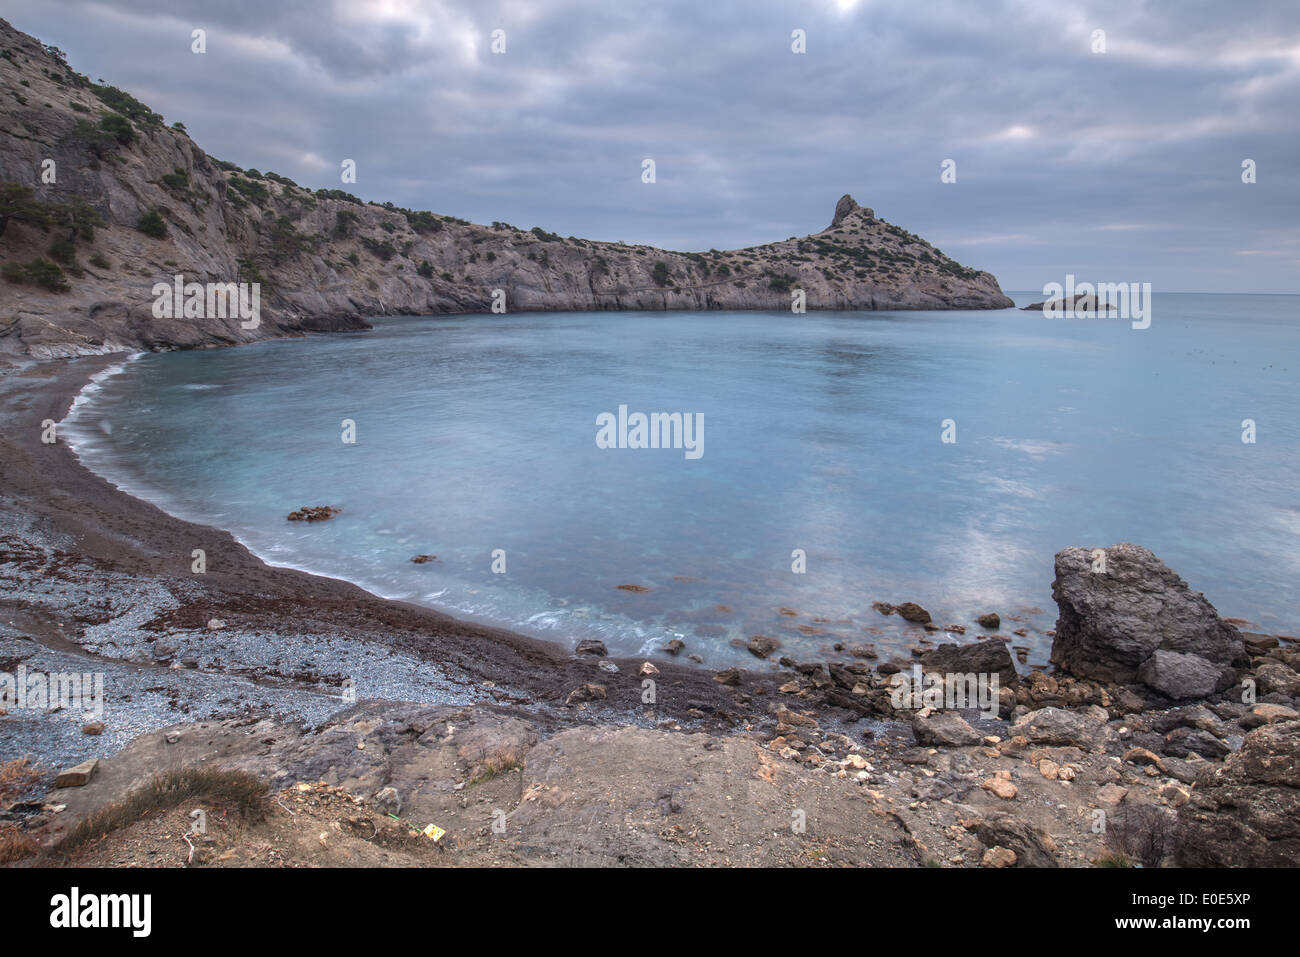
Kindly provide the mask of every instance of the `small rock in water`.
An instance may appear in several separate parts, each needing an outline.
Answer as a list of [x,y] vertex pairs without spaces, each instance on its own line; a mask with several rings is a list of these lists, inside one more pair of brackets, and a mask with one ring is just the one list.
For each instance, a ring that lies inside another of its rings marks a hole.
[[896,607],[896,611],[899,616],[910,622],[923,624],[931,622],[931,617],[928,611],[921,606],[913,602],[906,602]]
[[317,522],[331,519],[342,511],[341,507],[327,506],[303,506],[299,510],[291,512],[287,517],[287,521],[296,521]]
[[424,554],[420,554],[411,558],[411,562],[417,564],[424,564],[436,560],[436,555]]
[[595,639],[585,639],[580,641],[575,649],[575,654],[582,655],[591,655],[603,657],[607,655],[607,649],[605,645],[602,641]]

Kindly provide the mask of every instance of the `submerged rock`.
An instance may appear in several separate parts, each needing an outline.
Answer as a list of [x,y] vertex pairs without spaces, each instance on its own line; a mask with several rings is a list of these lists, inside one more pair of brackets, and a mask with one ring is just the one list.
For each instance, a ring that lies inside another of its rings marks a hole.
[[301,521],[312,522],[325,521],[333,518],[342,511],[342,507],[326,506],[303,506],[298,510],[291,512],[287,517],[287,521]]

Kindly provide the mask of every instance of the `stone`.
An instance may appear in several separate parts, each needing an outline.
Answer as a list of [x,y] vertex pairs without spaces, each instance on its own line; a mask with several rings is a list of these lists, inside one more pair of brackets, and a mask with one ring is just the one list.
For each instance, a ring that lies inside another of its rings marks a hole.
[[1281,705],[1266,703],[1260,703],[1251,707],[1250,711],[1240,719],[1241,726],[1248,728],[1253,728],[1278,722],[1295,720],[1300,718],[1300,713],[1296,709]]
[[1108,783],[1099,788],[1096,794],[1096,802],[1103,807],[1114,807],[1119,805],[1127,795],[1129,789],[1114,783]]
[[1289,721],[1260,727],[1247,734],[1239,750],[1228,756],[1215,772],[1198,779],[1189,800],[1177,811],[1182,836],[1176,854],[1179,866],[1224,868],[1269,866],[1293,868],[1300,859],[1300,721]]
[[1004,848],[1014,852],[1016,859],[1015,866],[1033,868],[1055,868],[1061,866],[1057,857],[1058,849],[1051,837],[1040,829],[1010,814],[1002,812],[996,812],[986,817],[962,822],[963,826],[972,831],[978,840],[988,848]]
[[664,649],[666,652],[674,656],[680,653],[685,647],[684,642],[679,639],[672,639],[665,644]]
[[1123,762],[1141,766],[1151,766],[1161,771],[1166,771],[1165,766],[1161,758],[1149,749],[1138,747],[1127,750],[1123,756]]
[[999,629],[1001,624],[1000,616],[996,613],[989,612],[978,616],[975,620],[982,627],[986,629],[995,631]]
[[106,725],[101,721],[95,721],[85,724],[82,728],[82,733],[87,735],[96,736],[103,734]]
[[1137,674],[1138,679],[1151,688],[1175,700],[1202,699],[1227,686],[1233,681],[1233,672],[1231,668],[1215,664],[1199,656],[1157,649],[1139,668]]
[[1053,707],[1048,707],[1027,713],[1015,723],[1011,729],[1013,736],[1024,737],[1028,743],[1058,746],[1070,745],[1086,750],[1096,750],[1101,725],[1094,720],[1090,720],[1071,712]]
[[981,734],[957,714],[949,712],[931,712],[926,709],[913,716],[912,729],[917,743],[923,746],[960,747],[975,745],[981,743]]
[[595,639],[583,639],[577,645],[574,653],[578,655],[590,655],[603,657],[607,655],[607,648],[603,641]]
[[607,660],[602,660],[598,663],[598,667],[601,671],[612,674],[617,674],[620,670],[618,666],[615,662]]
[[998,777],[994,777],[981,782],[980,787],[1002,800],[1012,800],[1018,795],[1018,788],[1008,780]]
[[998,674],[1000,687],[1015,687],[1019,681],[1018,673],[1006,644],[997,638],[966,644],[943,644],[923,653],[920,659],[925,672],[934,672],[985,675]]
[[1242,632],[1242,640],[1249,655],[1263,655],[1268,651],[1279,646],[1279,642],[1276,636],[1253,633]]
[[373,799],[376,809],[382,813],[400,816],[403,804],[398,791],[393,786],[386,786],[375,794]]
[[640,677],[649,677],[659,674],[659,670],[655,665],[648,661],[641,663],[638,673]]
[[1017,860],[1017,854],[1010,849],[999,846],[995,846],[985,850],[981,860],[982,866],[988,868],[998,868],[1015,867]]
[[1257,666],[1254,673],[1259,693],[1264,694],[1276,693],[1291,698],[1300,697],[1300,675],[1282,662],[1274,660],[1265,660]]
[[899,616],[910,622],[917,623],[927,623],[931,622],[931,617],[928,611],[916,603],[910,602],[906,602],[897,606],[895,610]]
[[302,506],[299,510],[291,512],[287,517],[287,521],[303,521],[311,523],[330,520],[342,511],[342,507],[326,506]]
[[749,652],[759,658],[766,659],[776,650],[780,647],[780,642],[774,638],[762,635],[756,635],[751,637],[746,646]]
[[1056,554],[1053,592],[1059,611],[1051,653],[1052,662],[1072,675],[1125,685],[1137,680],[1140,667],[1158,650],[1196,656],[1224,669],[1248,663],[1238,630],[1223,620],[1201,593],[1193,591],[1147,548],[1123,542],[1103,550],[1106,571],[1094,571],[1093,548],[1067,548]]
[[607,692],[604,686],[589,683],[585,683],[571,692],[566,699],[565,706],[572,706],[576,704],[606,699]]
[[1179,757],[1185,757],[1192,753],[1211,760],[1220,760],[1233,750],[1223,741],[1210,732],[1197,728],[1179,727],[1167,734],[1165,738],[1164,752]]
[[90,780],[97,768],[99,762],[98,758],[91,758],[73,767],[58,774],[55,783],[55,788],[84,787]]
[[729,686],[740,686],[742,679],[742,673],[739,668],[734,667],[717,672],[712,678],[717,683]]

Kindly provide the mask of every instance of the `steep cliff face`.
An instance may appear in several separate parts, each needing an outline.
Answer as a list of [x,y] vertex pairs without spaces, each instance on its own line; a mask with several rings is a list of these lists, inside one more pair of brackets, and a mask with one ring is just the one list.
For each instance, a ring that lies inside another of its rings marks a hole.
[[[507,310],[790,309],[793,291],[803,289],[808,309],[983,309],[1011,307],[992,275],[965,268],[924,241],[843,196],[829,228],[809,236],[740,250],[688,253],[578,239],[496,223],[490,226],[360,200],[339,190],[311,191],[273,173],[246,170],[210,157],[183,132],[123,91],[93,83],[67,65],[61,54],[0,20],[0,351],[47,357],[125,350],[203,347],[316,331],[366,328],[366,315],[490,312],[497,289]],[[155,315],[155,283],[171,283],[178,273],[189,283],[259,282],[259,324],[209,313],[162,319]]]

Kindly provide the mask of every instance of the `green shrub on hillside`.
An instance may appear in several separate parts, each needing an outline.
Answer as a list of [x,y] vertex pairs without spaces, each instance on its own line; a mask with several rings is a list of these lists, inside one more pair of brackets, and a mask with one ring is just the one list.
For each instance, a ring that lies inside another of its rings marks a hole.
[[167,225],[160,212],[156,207],[143,213],[137,223],[137,229],[144,234],[153,238],[162,239],[167,235]]
[[8,282],[35,284],[52,291],[61,292],[69,291],[71,287],[64,278],[63,273],[58,265],[45,259],[36,258],[24,266],[16,263],[6,263],[0,273]]

